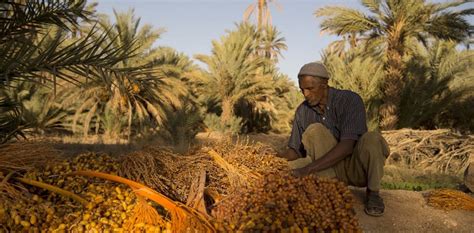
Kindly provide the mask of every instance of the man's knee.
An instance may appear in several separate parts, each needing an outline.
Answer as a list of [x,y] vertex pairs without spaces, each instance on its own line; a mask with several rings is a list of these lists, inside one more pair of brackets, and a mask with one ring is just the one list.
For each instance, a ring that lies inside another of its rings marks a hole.
[[337,141],[328,129],[323,125],[319,123],[316,123],[309,125],[305,131],[302,136],[302,142],[307,153],[311,155],[315,159],[316,159],[328,152],[333,147],[337,144]]
[[321,138],[331,134],[329,131],[323,124],[319,123],[315,123],[308,126],[302,136],[303,140],[307,139],[308,140],[309,138],[309,141],[315,141],[312,139]]
[[328,130],[323,124],[319,123],[314,123],[310,125],[309,125],[305,131],[304,133],[313,134],[319,134],[329,132]]
[[380,133],[373,131],[369,132],[366,132],[365,135],[364,133],[360,139],[362,143],[363,142],[367,144],[371,144],[378,143],[382,137]]
[[371,149],[374,148],[381,148],[382,150],[382,155],[386,158],[390,155],[390,150],[388,144],[381,134],[378,132],[371,131],[373,132],[368,132],[363,135],[359,140],[361,144],[360,146],[365,150]]

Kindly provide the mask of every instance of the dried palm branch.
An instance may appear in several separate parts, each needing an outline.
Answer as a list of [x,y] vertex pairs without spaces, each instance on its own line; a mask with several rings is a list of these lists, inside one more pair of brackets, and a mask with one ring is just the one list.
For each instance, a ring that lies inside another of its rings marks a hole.
[[474,154],[474,137],[471,135],[463,135],[455,133],[450,130],[443,129],[437,130],[418,130],[402,129],[404,130],[384,131],[384,137],[386,138],[391,150],[391,157],[389,162],[393,162],[400,163],[409,167],[414,167],[426,169],[433,169],[448,174],[458,174],[464,171],[468,165],[469,155]]
[[208,216],[208,213],[206,207],[204,198],[205,190],[206,176],[206,172],[205,170],[201,170],[194,180],[191,186],[190,191],[188,195],[186,205],[196,210],[206,216]]
[[207,219],[207,218],[197,211],[178,202],[175,202],[163,195],[141,184],[125,178],[109,174],[91,171],[78,171],[70,173],[73,175],[80,175],[101,178],[125,184],[129,185],[134,190],[136,195],[140,195],[153,201],[162,206],[171,214],[172,228],[174,232],[182,232],[187,230],[188,228],[193,229],[199,229],[206,232],[216,232],[213,226]]
[[147,203],[144,197],[137,195],[138,202],[134,208],[132,216],[127,220],[125,224],[125,228],[129,230],[135,230],[134,226],[138,223],[143,223],[152,225],[157,226],[166,226],[166,222],[157,211],[157,210]]
[[467,194],[457,190],[445,189],[438,189],[440,190],[435,190],[429,193],[427,199],[427,203],[431,206],[445,210],[461,209],[465,210],[469,210],[474,211],[474,198]]
[[29,179],[23,178],[14,178],[17,180],[23,183],[28,184],[33,186],[51,191],[61,195],[65,197],[68,197],[76,201],[84,206],[87,206],[90,202],[86,200],[78,195],[71,192],[52,185],[51,185],[41,182]]

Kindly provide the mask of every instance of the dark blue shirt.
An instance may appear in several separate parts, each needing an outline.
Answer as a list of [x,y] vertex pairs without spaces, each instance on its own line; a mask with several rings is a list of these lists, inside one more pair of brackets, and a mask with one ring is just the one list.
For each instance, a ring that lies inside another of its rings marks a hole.
[[365,108],[362,99],[358,94],[348,90],[341,90],[330,87],[328,91],[328,98],[326,107],[324,114],[316,108],[310,107],[306,101],[299,105],[295,113],[291,135],[289,141],[288,146],[296,151],[301,157],[306,155],[302,142],[302,136],[307,127],[311,124],[316,123],[321,123],[329,129],[338,142],[343,139],[349,139],[358,140],[360,136],[367,132],[366,115]]

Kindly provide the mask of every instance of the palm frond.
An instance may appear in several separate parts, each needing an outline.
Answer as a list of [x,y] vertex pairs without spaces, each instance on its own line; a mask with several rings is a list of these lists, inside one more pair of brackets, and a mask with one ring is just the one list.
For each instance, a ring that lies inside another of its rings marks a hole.
[[314,14],[318,17],[325,17],[321,23],[321,29],[324,31],[329,31],[336,34],[341,35],[349,33],[360,33],[364,32],[369,31],[380,26],[379,22],[374,18],[363,13],[357,10],[352,9],[343,7],[333,7],[329,6],[318,9]]
[[[441,41],[433,44],[425,53],[411,59],[417,62],[410,63],[408,75],[410,75],[406,89],[402,92],[404,99],[402,97],[400,121],[401,126],[407,126],[419,128],[434,128],[435,126],[449,121],[447,117],[461,114],[453,114],[449,113],[452,105],[459,106],[460,102],[472,95],[471,91],[474,86],[472,79],[473,58],[474,54],[470,51],[457,51],[453,42],[445,42]],[[462,121],[468,121],[471,119],[457,119],[458,123],[463,124]],[[408,98],[408,96],[416,96],[416,98]],[[460,80],[463,84],[458,84]]]
[[77,19],[79,18],[86,19],[90,13],[84,9],[86,0],[68,1],[54,0],[48,1],[36,0],[22,1],[8,0],[2,3],[3,12],[0,18],[2,22],[0,29],[0,44],[8,42],[12,40],[19,39],[30,36],[34,36],[48,25],[55,25],[65,29],[70,29],[73,27],[77,27]]
[[[431,35],[435,36],[437,38],[444,40],[453,40],[459,42],[463,40],[467,37],[468,33],[468,29],[470,25],[467,20],[463,18],[464,16],[457,13],[445,13],[443,14],[437,15],[432,18],[426,26],[426,31],[429,31]],[[470,10],[472,11],[468,14],[473,14],[474,10]]]
[[363,6],[364,6],[370,10],[373,13],[377,15],[380,15],[381,11],[380,12],[381,4],[382,0],[362,0],[361,2]]
[[21,114],[20,105],[12,100],[5,96],[1,96],[0,99],[0,145],[15,137],[25,137],[21,130],[22,130]]
[[[5,53],[5,57],[0,61],[1,73],[1,80],[7,79],[14,80],[21,77],[31,80],[44,79],[44,72],[50,73],[60,79],[63,79],[77,84],[82,81],[70,74],[75,74],[84,77],[88,75],[88,71],[91,67],[104,68],[108,68],[133,55],[124,52],[125,47],[113,47],[104,39],[108,36],[107,32],[101,34],[98,30],[91,30],[86,36],[79,39],[68,45],[63,46],[66,39],[59,35],[50,40],[45,36],[36,44],[31,44],[19,43],[12,41],[7,45],[0,45],[0,51]],[[97,38],[93,38],[98,33],[100,34]]]

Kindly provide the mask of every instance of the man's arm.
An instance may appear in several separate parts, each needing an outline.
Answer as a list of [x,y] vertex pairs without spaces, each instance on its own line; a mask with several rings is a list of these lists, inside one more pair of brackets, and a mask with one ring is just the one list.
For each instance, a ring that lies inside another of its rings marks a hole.
[[283,152],[279,152],[277,155],[277,157],[283,158],[288,160],[289,161],[295,160],[301,157],[296,153],[295,149],[289,148]]
[[348,156],[352,154],[355,143],[356,145],[356,140],[348,139],[343,139],[338,143],[327,153],[319,159],[312,162],[312,163],[305,167],[293,170],[296,176],[302,176],[321,171],[333,166]]

